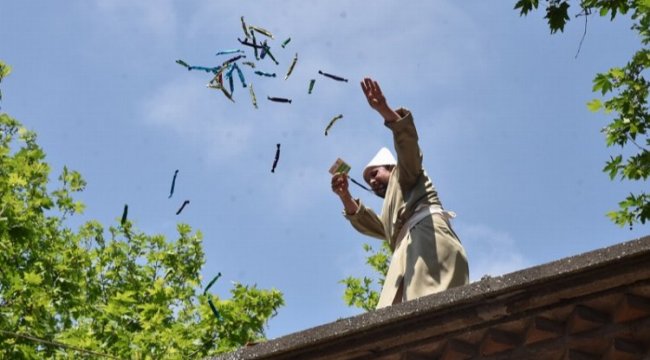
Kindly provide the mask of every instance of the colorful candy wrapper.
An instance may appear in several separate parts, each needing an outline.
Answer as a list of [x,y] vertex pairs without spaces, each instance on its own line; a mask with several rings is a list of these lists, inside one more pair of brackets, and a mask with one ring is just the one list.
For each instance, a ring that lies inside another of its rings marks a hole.
[[232,65],[237,71],[238,76],[242,85],[243,88],[247,87],[247,86],[243,73],[237,64],[236,63]]
[[272,39],[274,39],[272,33],[265,29],[255,26],[249,25],[249,31],[254,31],[264,35]]
[[282,42],[281,47],[284,48],[285,48],[287,44],[291,41],[291,38],[287,38],[286,40]]
[[249,31],[248,33],[248,28],[245,22],[244,17],[245,16],[241,16],[241,20],[242,28],[246,37],[246,38],[250,38]]
[[222,65],[223,66],[227,66],[235,62],[236,61],[246,57],[245,55],[239,55],[225,61]]
[[185,62],[184,61],[179,59],[180,60],[176,60],[176,63],[181,65],[182,66],[183,66],[189,70],[190,66],[190,65]]
[[227,76],[229,83],[230,93],[231,95],[234,94],[234,81],[232,75],[232,69]]
[[120,222],[122,226],[124,226],[127,220],[128,214],[128,206],[126,203],[124,206],[123,213],[121,218],[121,222]]
[[[346,162],[339,158],[338,157],[334,164],[330,167],[329,172],[330,174],[334,175],[338,173],[345,173],[346,175],[350,172],[351,168]],[[349,179],[355,184],[367,191],[371,191],[371,190],[359,182],[348,176]]]
[[278,143],[273,164],[272,167],[271,172],[274,173],[278,163],[280,155],[280,148],[281,144]]
[[275,102],[287,103],[291,103],[292,101],[291,99],[275,97],[268,97],[267,95],[268,100]]
[[[263,50],[265,55],[268,55],[276,65],[279,65],[279,63],[275,58],[271,52],[269,47],[266,41],[265,41],[263,45],[264,45],[264,49]],[[261,56],[262,58],[264,57],[262,56]]]
[[220,52],[216,53],[216,56],[223,55],[239,53],[243,53],[243,51],[239,49],[231,49],[227,50],[219,51]]
[[254,73],[261,76],[270,77],[276,77],[276,74],[274,73],[266,73],[258,70],[254,72]]
[[260,60],[258,52],[258,46],[254,32],[250,32],[251,37],[253,42],[254,53],[255,59],[259,61]]
[[311,94],[315,83],[316,81],[315,79],[311,79],[309,85],[308,94]]
[[319,70],[318,73],[322,75],[338,81],[347,82],[348,82],[348,79],[347,79],[337,76],[331,74],[325,73]]
[[286,81],[291,74],[297,62],[298,58],[298,54],[296,53],[289,68],[287,73],[285,77],[285,79]]
[[211,294],[207,293],[208,289],[221,277],[221,273],[219,272],[210,282],[206,288],[204,290],[203,295],[206,295],[208,298],[208,303],[213,313],[217,319],[221,321],[223,319],[222,318],[216,307],[212,301],[211,296]]
[[217,66],[218,67],[212,67],[194,66],[190,66],[189,65],[188,70],[202,70],[202,71],[215,73],[219,71],[221,67]]
[[226,87],[221,86],[220,89],[227,98],[234,103],[235,102],[231,94],[224,88]]
[[175,170],[173,177],[172,183],[171,186],[170,193],[168,198],[171,198],[173,196],[175,185],[176,180],[179,170]]
[[176,213],[176,215],[179,215],[183,210],[190,202],[189,200],[185,200],[182,204],[181,206]]
[[337,158],[337,159],[331,167],[330,166],[329,173],[333,175],[334,175],[338,173],[343,173],[348,174],[351,169],[351,167],[344,161],[340,158]]
[[249,90],[251,98],[253,105],[255,108],[256,110],[258,107],[256,97],[253,87],[253,85],[251,82]]
[[325,130],[325,136],[329,135],[328,134],[328,132],[335,122],[344,117],[342,116],[344,115],[340,114],[336,116],[330,121]]
[[242,45],[246,46],[251,47],[257,50],[258,49],[263,49],[263,46],[259,44],[249,42],[248,39],[244,39],[244,40],[238,38],[238,40]]

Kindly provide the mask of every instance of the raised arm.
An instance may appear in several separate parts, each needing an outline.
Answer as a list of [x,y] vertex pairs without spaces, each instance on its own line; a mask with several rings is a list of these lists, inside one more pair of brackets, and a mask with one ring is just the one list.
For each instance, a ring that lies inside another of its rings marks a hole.
[[422,173],[422,155],[418,143],[418,137],[411,114],[408,110],[404,109],[393,110],[388,104],[378,83],[370,78],[364,78],[361,84],[362,89],[370,106],[375,110],[383,117],[385,125],[393,132],[394,144],[397,155],[397,161],[399,169],[399,181],[403,191],[408,191],[417,182],[418,178]]

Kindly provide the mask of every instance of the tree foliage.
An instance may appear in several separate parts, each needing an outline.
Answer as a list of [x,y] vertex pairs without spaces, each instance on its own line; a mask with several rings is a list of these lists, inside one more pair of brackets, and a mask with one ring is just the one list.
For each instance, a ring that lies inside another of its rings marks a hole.
[[376,251],[368,244],[363,245],[364,250],[368,255],[365,262],[372,268],[376,276],[375,278],[364,276],[362,279],[351,276],[339,281],[346,286],[344,294],[344,300],[348,306],[354,306],[369,311],[375,309],[379,300],[380,290],[383,285],[389,265],[392,252],[388,246],[387,242],[383,241],[381,246]]
[[[630,14],[633,24],[631,29],[640,35],[641,46],[627,63],[620,67],[614,67],[605,72],[597,74],[593,81],[593,91],[600,94],[603,98],[590,101],[586,106],[592,111],[603,111],[608,114],[614,114],[614,119],[603,129],[608,147],[617,147],[621,153],[613,155],[602,170],[612,179],[639,181],[646,181],[650,175],[650,112],[648,106],[648,98],[650,83],[646,78],[650,64],[650,0],[581,0],[577,14],[587,16],[595,11],[601,16],[608,16],[613,21],[617,15]],[[650,193],[642,192],[638,194],[631,194],[619,203],[619,209],[608,214],[612,221],[621,226],[629,225],[631,227],[636,223],[645,224],[650,218]],[[546,0],[546,17],[551,33],[562,32],[569,19],[569,0]],[[515,5],[522,15],[527,15],[539,7],[539,0],[518,0]]]
[[[161,359],[199,358],[232,350],[249,342],[263,339],[265,324],[283,303],[282,294],[276,290],[264,290],[235,283],[227,300],[206,292],[202,292],[200,271],[204,261],[201,232],[193,232],[189,225],[177,224],[178,238],[169,242],[163,235],[147,235],[135,229],[130,221],[106,228],[96,221],[89,221],[75,231],[67,227],[65,218],[83,211],[84,205],[72,197],[87,185],[78,172],[64,168],[59,178],[59,187],[50,191],[48,187],[50,168],[45,159],[45,152],[37,145],[36,134],[3,112],[0,116],[0,265],[0,359],[93,359],[98,358]],[[10,68],[0,61],[0,75],[6,75]]]

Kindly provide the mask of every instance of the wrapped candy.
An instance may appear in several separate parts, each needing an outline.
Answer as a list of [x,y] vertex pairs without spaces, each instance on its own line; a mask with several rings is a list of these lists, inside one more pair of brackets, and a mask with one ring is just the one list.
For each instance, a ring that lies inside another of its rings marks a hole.
[[120,222],[122,226],[124,226],[127,220],[128,214],[128,206],[126,203],[124,206],[123,213],[121,218],[121,222]]
[[264,35],[272,39],[274,39],[273,35],[267,30],[260,27],[249,25],[248,27],[252,34],[253,30],[254,31]]
[[243,73],[237,64],[233,64],[233,68],[236,70],[241,83],[243,88],[247,87],[247,86]]
[[347,82],[348,82],[348,79],[347,79],[337,76],[331,74],[325,73],[319,70],[318,73],[322,75],[338,81]]
[[230,101],[235,102],[231,94],[225,89],[226,88],[222,86],[219,88],[223,93]]
[[289,79],[288,78],[291,74],[297,62],[298,58],[298,54],[296,53],[291,64],[285,77],[285,80]]
[[241,20],[242,28],[244,32],[246,38],[250,38],[249,31],[248,33],[248,28],[244,20],[244,16],[241,16]]
[[170,193],[168,198],[171,198],[174,192],[176,178],[179,171],[180,170],[175,170],[172,181]]
[[182,66],[183,66],[189,70],[190,66],[190,65],[185,62],[184,61],[179,59],[180,60],[176,60],[176,63],[181,65]]
[[239,49],[229,49],[227,50],[219,51],[217,54],[216,52],[216,56],[229,54],[242,53],[243,53],[243,51]]
[[238,38],[238,40],[242,45],[254,48],[255,50],[259,49],[263,49],[263,46],[259,44],[249,42],[248,39],[244,39],[244,40]]
[[271,172],[274,173],[279,160],[280,154],[280,148],[281,144],[278,143],[273,164],[272,167]]
[[284,41],[282,42],[281,47],[284,48],[285,48],[287,44],[291,41],[291,38],[290,37],[288,38]]
[[344,115],[340,114],[336,116],[330,121],[325,130],[325,136],[329,135],[328,134],[328,132],[335,122],[344,117],[342,116]]
[[176,215],[179,215],[185,207],[185,206],[189,204],[190,202],[189,200],[185,200],[182,204],[181,206],[176,213]]
[[268,55],[276,65],[279,65],[279,63],[275,58],[272,53],[271,54],[270,48],[265,40],[263,44],[262,55],[261,53],[260,58],[264,58],[266,54],[267,55]]
[[253,87],[253,84],[251,84],[249,90],[251,98],[253,105],[257,110],[258,107],[256,97]]
[[267,95],[268,100],[275,102],[287,103],[291,103],[292,101],[291,99],[275,97],[268,97]]
[[261,76],[270,77],[276,77],[276,74],[274,73],[266,73],[258,70],[254,72],[254,73]]
[[222,65],[223,66],[227,66],[241,59],[246,57],[246,56],[242,54],[229,59],[225,61]]

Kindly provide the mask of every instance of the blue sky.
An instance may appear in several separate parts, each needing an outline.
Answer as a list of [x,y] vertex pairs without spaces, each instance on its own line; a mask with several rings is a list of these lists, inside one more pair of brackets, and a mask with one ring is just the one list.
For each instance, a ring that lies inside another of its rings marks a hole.
[[[445,207],[458,213],[454,226],[468,252],[472,281],[513,271],[647,235],[648,225],[631,230],[615,226],[605,216],[623,197],[644,185],[613,181],[600,171],[614,149],[607,149],[600,129],[610,120],[607,115],[589,113],[584,104],[593,98],[590,83],[596,72],[624,64],[640,43],[626,21],[611,22],[592,15],[579,57],[574,58],[584,29],[584,18],[572,19],[564,34],[551,36],[541,11],[523,19],[512,9],[515,1],[372,1],[217,1],[125,0],[48,2],[0,0],[0,58],[13,67],[12,75],[2,82],[2,109],[38,133],[56,178],[64,165],[80,171],[89,184],[80,198],[88,205],[85,213],[71,220],[72,226],[94,218],[107,225],[118,223],[124,203],[129,204],[129,217],[141,230],[174,238],[176,222],[185,222],[203,233],[206,256],[204,280],[221,271],[223,278],[213,289],[223,298],[234,281],[282,290],[287,304],[270,323],[266,334],[272,338],[361,313],[343,304],[343,277],[369,274],[361,244],[377,242],[354,232],[341,215],[342,206],[330,189],[328,168],[338,156],[352,165],[352,176],[361,179],[361,170],[380,146],[392,146],[391,135],[365,101],[357,82],[368,74],[379,80],[391,106],[407,106],[414,114],[426,169],[436,185]],[[236,39],[242,36],[240,15],[250,24],[268,28],[277,38],[270,42],[280,66],[262,59],[257,69],[278,73],[279,79],[261,78],[242,68],[255,88],[260,109],[253,108],[246,90],[235,81],[234,103],[205,86],[211,76],[202,72],[185,70],[174,62],[180,58],[191,64],[215,66],[227,58],[215,56],[216,51],[240,47]],[[382,201],[352,185],[353,193],[379,212]],[[347,77],[350,83],[335,82],[317,74],[319,70]],[[290,79],[282,80],[295,52],[300,58]],[[277,171],[271,174],[276,143],[283,144]],[[337,113],[345,115],[324,137],[325,126]],[[289,97],[293,104],[271,103],[265,96]],[[172,175],[179,170],[174,197],[168,199]],[[175,212],[185,198],[192,201],[178,217]],[[317,79],[313,94],[307,95],[308,82]],[[292,40],[284,50],[278,44],[289,36]]]

